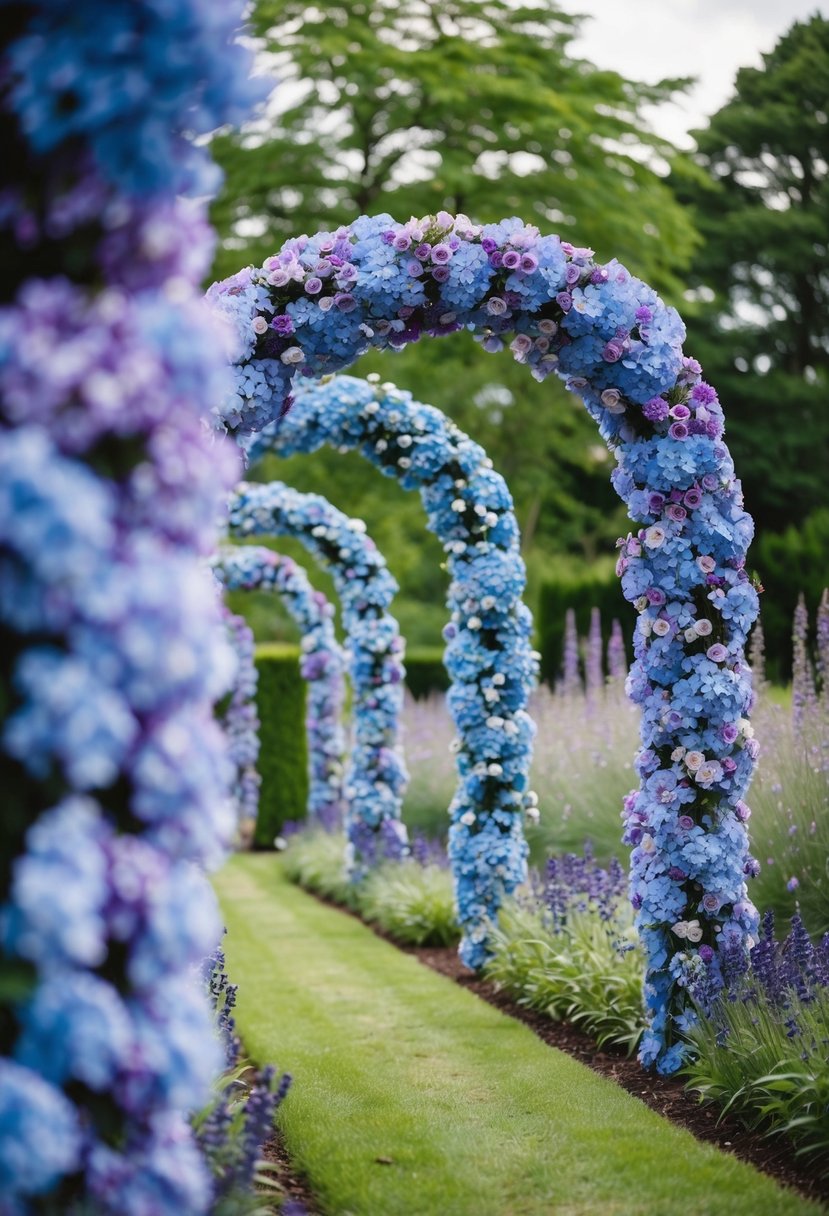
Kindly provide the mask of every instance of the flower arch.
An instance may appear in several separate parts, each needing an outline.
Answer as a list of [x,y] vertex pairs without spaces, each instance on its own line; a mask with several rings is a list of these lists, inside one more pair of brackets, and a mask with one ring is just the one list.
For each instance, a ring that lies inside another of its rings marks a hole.
[[257,818],[261,778],[256,766],[260,748],[259,731],[260,725],[256,704],[258,676],[254,660],[254,640],[253,633],[244,618],[222,605],[222,615],[237,662],[237,668],[230,695],[218,705],[217,716],[227,739],[229,759],[234,767],[234,778],[231,790],[231,795],[239,820]]
[[641,786],[625,803],[625,840],[632,846],[631,891],[647,959],[645,998],[650,1022],[639,1054],[643,1062],[672,1073],[683,1060],[679,1032],[693,1013],[687,991],[703,971],[716,989],[724,956],[747,949],[757,931],[757,915],[744,882],[757,866],[747,851],[745,792],[757,750],[746,719],[752,703],[750,671],[744,657],[746,634],[757,614],[757,597],[744,568],[753,528],[723,435],[723,414],[714,389],[702,381],[699,363],[682,355],[683,326],[679,314],[616,261],[596,264],[591,253],[514,219],[482,227],[444,212],[400,225],[388,216],[364,217],[336,231],[291,240],[259,270],[249,268],[210,289],[208,299],[236,325],[235,392],[218,412],[217,424],[241,432],[260,429],[288,409],[295,372],[313,376],[345,368],[368,348],[400,347],[425,335],[441,336],[467,327],[489,352],[508,348],[540,381],[553,372],[580,396],[617,461],[612,480],[637,529],[622,542],[619,567],[624,593],[639,611],[629,692],[643,708],[641,748],[635,760]]
[[533,726],[525,707],[538,670],[531,644],[532,618],[522,599],[526,576],[519,550],[519,532],[508,487],[483,450],[439,411],[394,386],[340,375],[327,382],[300,389],[290,413],[277,425],[272,424],[246,445],[252,461],[268,449],[284,455],[313,451],[326,444],[342,449],[358,449],[388,476],[396,476],[405,488],[419,489],[430,527],[443,544],[452,581],[447,596],[452,618],[443,633],[447,642],[445,662],[453,684],[447,697],[457,729],[459,784],[450,808],[452,819],[449,841],[459,919],[464,932],[460,955],[470,967],[480,967],[487,955],[487,930],[506,893],[512,892],[526,877],[527,849],[522,830],[522,810],[535,816],[537,798],[528,788]]
[[308,702],[306,714],[310,773],[308,807],[312,816],[319,817],[338,813],[342,810],[345,742],[342,722],[345,658],[333,630],[334,607],[324,593],[314,589],[304,570],[291,559],[261,546],[226,546],[220,550],[213,563],[214,572],[228,590],[271,590],[278,594],[302,631],[300,672],[308,682]]
[[385,848],[399,855],[407,850],[406,832],[399,818],[407,775],[398,741],[399,718],[402,707],[403,645],[396,620],[386,611],[398,588],[374,542],[366,535],[364,522],[344,515],[322,496],[301,493],[276,481],[268,484],[240,483],[230,500],[229,527],[236,536],[285,535],[295,537],[332,576],[342,604],[342,620],[346,635],[353,694],[354,741],[345,778],[346,822],[350,863],[356,874],[376,857],[377,836],[382,837]]

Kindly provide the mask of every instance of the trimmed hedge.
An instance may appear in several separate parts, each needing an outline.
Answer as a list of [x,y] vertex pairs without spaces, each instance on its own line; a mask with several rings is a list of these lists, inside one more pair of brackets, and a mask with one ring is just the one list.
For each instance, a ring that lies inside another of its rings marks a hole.
[[260,751],[258,765],[262,780],[259,811],[254,833],[254,846],[262,848],[271,848],[285,821],[305,818],[309,791],[307,742],[305,729],[306,683],[299,672],[299,647],[281,643],[268,643],[256,646],[255,659],[258,675],[257,706],[260,722]]
[[541,662],[541,679],[554,686],[562,673],[566,613],[571,607],[574,611],[579,638],[585,638],[589,632],[591,612],[595,606],[600,611],[605,655],[613,619],[619,619],[624,634],[627,653],[630,658],[632,634],[636,616],[631,606],[624,598],[612,564],[588,567],[581,571],[575,569],[571,575],[543,583],[540,589],[536,625]]
[[426,698],[430,693],[446,691],[450,685],[450,679],[443,662],[443,650],[439,647],[423,647],[407,650],[405,657],[405,682],[409,690],[416,699]]

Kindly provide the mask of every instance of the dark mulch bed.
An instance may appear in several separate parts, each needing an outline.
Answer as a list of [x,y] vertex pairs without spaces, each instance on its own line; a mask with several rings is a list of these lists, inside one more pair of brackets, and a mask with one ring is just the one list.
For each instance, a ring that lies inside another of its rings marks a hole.
[[279,1185],[284,1196],[280,1210],[287,1216],[318,1216],[319,1209],[307,1179],[298,1173],[286,1149],[283,1136],[279,1129],[275,1130],[262,1149],[262,1157],[271,1167],[271,1175]]
[[497,989],[494,983],[483,979],[462,964],[454,948],[402,947],[425,965],[450,978],[505,1013],[527,1024],[544,1042],[569,1054],[601,1074],[608,1077],[663,1116],[682,1126],[700,1140],[707,1141],[749,1163],[781,1183],[816,1201],[829,1205],[829,1179],[821,1178],[808,1162],[796,1157],[789,1143],[763,1136],[746,1128],[733,1116],[717,1117],[717,1109],[700,1103],[677,1078],[666,1078],[643,1070],[637,1061],[612,1048],[599,1049],[593,1040],[569,1023],[556,1021],[541,1013],[525,1009],[506,993]]

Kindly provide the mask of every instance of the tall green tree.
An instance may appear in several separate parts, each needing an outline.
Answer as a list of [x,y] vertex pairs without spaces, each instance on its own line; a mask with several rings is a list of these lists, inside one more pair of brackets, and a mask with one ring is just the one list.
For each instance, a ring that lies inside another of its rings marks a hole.
[[734,96],[697,135],[697,164],[705,171],[706,179],[674,177],[681,198],[692,205],[703,242],[689,276],[694,302],[688,321],[688,349],[703,361],[707,375],[717,386],[726,410],[730,445],[760,532],[780,532],[828,503],[827,478],[829,467],[829,179],[829,20],[819,16],[794,25],[763,60],[763,68],[744,68],[737,75]]
[[403,218],[447,208],[484,223],[514,214],[596,248],[602,257],[618,256],[655,286],[677,290],[675,270],[688,259],[694,230],[652,163],[673,151],[650,131],[642,115],[643,105],[668,98],[681,81],[641,86],[575,58],[569,49],[579,21],[549,2],[517,4],[504,0],[318,0],[310,7],[299,0],[258,0],[253,22],[281,80],[270,116],[255,129],[217,139],[213,151],[226,172],[226,185],[212,215],[228,242],[218,268],[224,274],[273,251],[288,236],[346,222],[361,213],[387,211]]

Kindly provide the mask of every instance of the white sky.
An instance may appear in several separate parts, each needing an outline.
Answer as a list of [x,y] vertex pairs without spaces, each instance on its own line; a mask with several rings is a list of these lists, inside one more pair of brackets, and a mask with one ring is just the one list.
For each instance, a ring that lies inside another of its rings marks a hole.
[[617,70],[630,79],[652,82],[665,77],[696,76],[699,83],[676,105],[655,108],[651,116],[655,130],[678,145],[689,145],[685,133],[699,125],[730,98],[738,67],[761,65],[761,54],[769,51],[794,21],[814,14],[829,15],[827,0],[562,0],[562,8],[586,15],[582,36],[573,44],[573,51],[601,67]]

